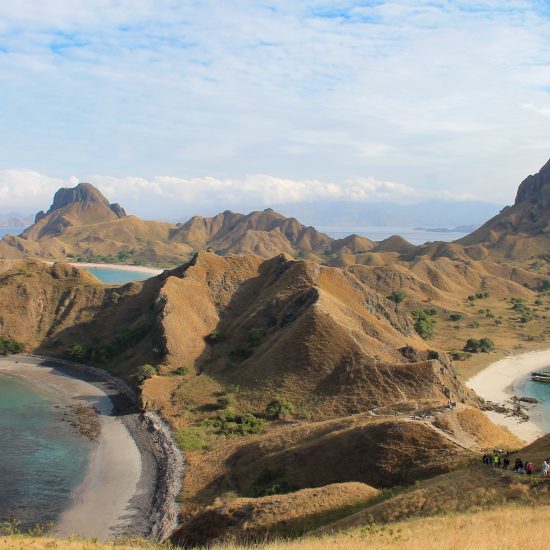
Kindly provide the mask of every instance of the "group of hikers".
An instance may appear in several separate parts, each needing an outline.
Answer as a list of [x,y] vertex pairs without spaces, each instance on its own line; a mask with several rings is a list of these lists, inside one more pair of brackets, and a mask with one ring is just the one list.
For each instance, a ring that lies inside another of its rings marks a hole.
[[[483,464],[496,468],[501,468],[507,470],[510,468],[511,460],[511,451],[504,452],[502,449],[496,449],[491,453],[484,453],[482,460]],[[523,462],[519,457],[515,459],[512,471],[521,474],[532,475],[535,471],[535,465],[531,462]],[[541,468],[541,475],[546,478],[550,476],[550,458],[543,461]]]

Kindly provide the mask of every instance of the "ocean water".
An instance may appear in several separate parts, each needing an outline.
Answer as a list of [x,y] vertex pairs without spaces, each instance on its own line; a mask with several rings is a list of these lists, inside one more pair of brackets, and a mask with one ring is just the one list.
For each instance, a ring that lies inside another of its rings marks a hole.
[[146,280],[153,276],[150,274],[137,271],[126,271],[114,269],[98,268],[91,268],[85,268],[99,279],[106,284],[125,284],[131,282]]
[[62,419],[62,410],[55,407],[57,403],[55,399],[19,379],[6,375],[0,375],[0,521],[10,521],[14,518],[21,521],[25,527],[54,522],[70,504],[73,493],[85,476],[92,447],[92,443]]
[[0,238],[7,234],[18,235],[25,229],[22,227],[0,227]]
[[[541,403],[538,409],[542,414],[543,428],[550,433],[550,384],[541,383],[532,381],[528,376],[519,386],[519,392],[524,396],[534,397],[540,401]],[[550,368],[545,369],[539,369],[542,370],[550,370]]]
[[367,238],[374,241],[381,241],[394,235],[398,235],[404,238],[412,244],[418,245],[433,241],[445,241],[450,242],[464,237],[468,233],[460,232],[443,232],[420,230],[408,227],[381,227],[373,226],[357,227],[353,226],[345,227],[339,227],[319,226],[317,229],[336,239],[343,238],[351,234],[356,234]]

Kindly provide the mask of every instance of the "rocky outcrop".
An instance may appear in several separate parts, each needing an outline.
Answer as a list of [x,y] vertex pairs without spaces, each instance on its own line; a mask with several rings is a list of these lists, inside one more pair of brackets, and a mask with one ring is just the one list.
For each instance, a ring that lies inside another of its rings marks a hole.
[[46,215],[50,214],[55,211],[60,210],[72,204],[85,202],[90,203],[98,203],[108,208],[120,218],[126,216],[124,209],[118,204],[110,204],[100,191],[91,184],[83,182],[72,188],[62,188],[57,191],[54,196],[53,202],[47,213],[39,212],[37,215],[37,221]]
[[529,202],[533,203],[544,202],[543,206],[547,208],[550,206],[550,159],[541,169],[537,174],[528,176],[520,185],[517,194],[515,202],[516,205],[525,202]]
[[520,184],[514,205],[503,209],[499,214],[471,234],[456,242],[465,246],[483,245],[493,252],[510,259],[523,259],[547,255],[550,248],[550,161],[541,168],[537,174],[530,175]]

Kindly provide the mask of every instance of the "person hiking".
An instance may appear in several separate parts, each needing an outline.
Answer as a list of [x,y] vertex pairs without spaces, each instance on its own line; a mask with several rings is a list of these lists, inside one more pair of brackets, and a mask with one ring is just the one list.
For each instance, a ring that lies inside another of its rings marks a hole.
[[533,473],[533,464],[529,462],[529,464],[528,462],[525,468],[525,471],[527,475],[532,475]]
[[500,465],[500,457],[499,455],[495,453],[493,456],[493,467],[498,468]]
[[510,458],[507,456],[505,456],[503,460],[503,468],[507,470],[510,464]]
[[547,459],[543,461],[541,471],[542,475],[546,478],[549,474],[550,466],[548,462],[548,459]]
[[518,472],[523,469],[523,463],[521,459],[520,458],[516,458],[515,461],[513,471]]

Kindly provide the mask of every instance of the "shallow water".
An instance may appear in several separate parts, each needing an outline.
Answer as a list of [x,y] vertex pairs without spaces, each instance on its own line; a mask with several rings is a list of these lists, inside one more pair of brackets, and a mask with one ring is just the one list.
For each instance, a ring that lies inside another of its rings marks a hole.
[[130,282],[146,280],[152,277],[154,275],[137,271],[126,271],[114,269],[100,268],[90,267],[86,269],[103,282],[107,284],[125,284]]
[[[528,377],[518,385],[519,392],[523,395],[536,398],[541,402],[537,409],[542,415],[543,428],[550,433],[550,384],[547,384],[533,381]],[[550,369],[539,369],[542,370],[550,370]]]
[[37,523],[55,522],[71,502],[73,493],[83,480],[93,444],[62,419],[62,408],[56,408],[56,399],[19,379],[6,375],[0,375],[0,521],[9,521],[14,518],[23,522],[23,526],[29,527]]

